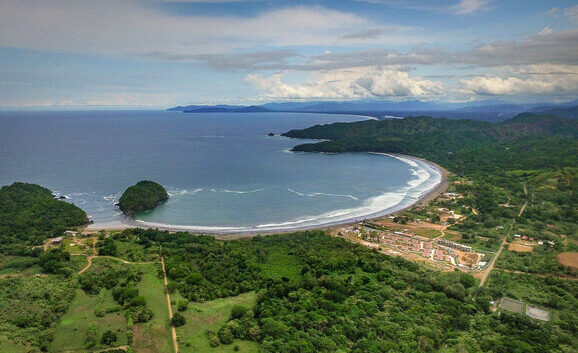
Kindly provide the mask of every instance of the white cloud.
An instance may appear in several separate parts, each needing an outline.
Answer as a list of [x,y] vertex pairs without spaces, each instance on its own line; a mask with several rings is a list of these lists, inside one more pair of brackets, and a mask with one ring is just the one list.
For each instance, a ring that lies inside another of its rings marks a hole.
[[56,0],[46,1],[24,0],[0,0],[0,46],[24,48],[69,53],[116,55],[139,55],[148,53],[161,52],[175,56],[224,53],[239,49],[287,46],[344,45],[358,45],[358,38],[351,37],[351,33],[360,33],[370,28],[376,31],[371,41],[381,43],[393,40],[398,41],[409,40],[398,33],[386,35],[396,27],[383,27],[353,14],[319,7],[293,7],[270,10],[251,17],[223,16],[175,15],[129,0]]
[[461,15],[466,14],[470,14],[482,10],[488,10],[488,6],[490,2],[489,0],[459,0],[461,1],[452,8],[456,14]]
[[380,68],[376,67],[364,67],[345,70],[333,70],[313,74],[304,82],[292,85],[283,81],[285,74],[276,74],[266,77],[256,74],[248,74],[245,81],[266,92],[266,98],[275,99],[334,99],[341,100],[374,97],[398,97],[417,96],[422,97],[442,95],[445,87],[442,83],[409,76],[408,72],[395,67]]
[[518,67],[501,67],[499,75],[491,76],[479,76],[469,79],[464,79],[460,81],[460,88],[463,92],[467,92],[479,95],[530,95],[534,94],[553,95],[567,95],[578,94],[578,67],[570,65],[560,65],[545,64],[541,65],[529,65]]

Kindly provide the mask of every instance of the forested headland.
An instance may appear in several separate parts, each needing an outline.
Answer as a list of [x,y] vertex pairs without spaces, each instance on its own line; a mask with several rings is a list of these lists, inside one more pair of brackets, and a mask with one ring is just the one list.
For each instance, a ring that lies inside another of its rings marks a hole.
[[468,120],[455,120],[426,117],[410,117],[402,119],[380,120],[372,120],[350,123],[338,123],[314,126],[306,129],[290,131],[282,135],[289,137],[328,140],[322,142],[297,145],[293,150],[311,152],[380,152],[405,154],[424,158],[440,164],[452,172],[470,175],[475,174],[502,173],[508,170],[527,169],[544,169],[568,166],[578,166],[578,122],[549,115],[524,113],[500,123],[493,123]]

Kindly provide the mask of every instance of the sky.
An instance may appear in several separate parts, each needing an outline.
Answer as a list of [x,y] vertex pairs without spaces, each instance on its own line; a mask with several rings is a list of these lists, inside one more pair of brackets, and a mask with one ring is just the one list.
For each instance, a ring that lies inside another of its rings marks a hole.
[[183,0],[0,0],[0,109],[38,108],[83,108],[114,107],[162,108],[190,104],[261,104],[266,102],[370,99],[451,102],[502,100],[517,102],[563,102],[578,98],[578,5],[577,1],[487,0],[353,0],[349,1]]

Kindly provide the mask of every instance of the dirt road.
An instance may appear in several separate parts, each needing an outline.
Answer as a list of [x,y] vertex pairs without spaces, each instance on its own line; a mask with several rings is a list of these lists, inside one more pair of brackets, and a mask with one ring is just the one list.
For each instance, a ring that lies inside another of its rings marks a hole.
[[[175,353],[178,353],[178,345],[176,331],[175,327],[171,324],[172,337],[175,350]],[[172,320],[173,316],[170,297],[168,290],[166,290],[167,302],[169,314],[169,318]],[[165,288],[166,289],[168,285],[168,282],[165,269],[164,257],[161,257],[162,270],[163,272]]]

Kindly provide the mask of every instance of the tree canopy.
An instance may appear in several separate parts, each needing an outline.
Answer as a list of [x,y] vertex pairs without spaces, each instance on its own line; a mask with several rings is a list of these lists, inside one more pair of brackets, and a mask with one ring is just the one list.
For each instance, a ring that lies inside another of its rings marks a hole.
[[168,200],[169,196],[163,186],[153,181],[143,180],[134,185],[127,188],[119,200],[118,206],[123,213],[129,216],[134,216],[135,214],[151,210],[158,206],[161,202]]

